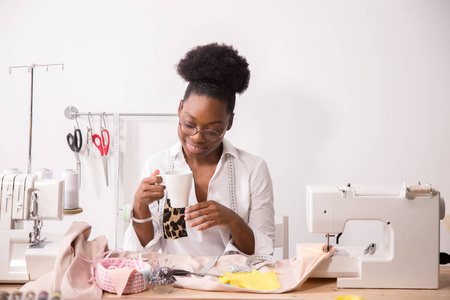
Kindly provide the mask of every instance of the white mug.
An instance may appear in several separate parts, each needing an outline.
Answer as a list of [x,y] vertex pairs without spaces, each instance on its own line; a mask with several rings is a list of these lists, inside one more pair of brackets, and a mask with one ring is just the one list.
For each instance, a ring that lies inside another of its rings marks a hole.
[[192,171],[188,170],[174,170],[165,172],[166,173],[160,176],[163,178],[163,183],[166,187],[166,191],[167,199],[170,199],[170,206],[173,208],[183,208],[188,206],[190,192],[192,187],[193,177]]

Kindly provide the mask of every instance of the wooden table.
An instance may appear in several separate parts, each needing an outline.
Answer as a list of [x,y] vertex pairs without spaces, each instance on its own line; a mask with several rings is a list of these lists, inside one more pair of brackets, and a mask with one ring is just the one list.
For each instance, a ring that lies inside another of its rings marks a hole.
[[[450,299],[450,266],[440,266],[440,284],[439,289],[435,290],[394,289],[339,289],[337,288],[335,279],[308,279],[301,288],[300,290],[283,294],[272,294],[238,293],[208,292],[175,288],[172,293],[165,295],[156,294],[149,290],[138,294],[124,295],[121,298],[141,298],[164,299],[231,299],[235,300],[242,299],[332,299],[345,295],[354,295],[359,296],[366,300],[389,299],[401,300],[404,299],[414,300],[431,299]],[[14,284],[0,284],[0,291],[6,291],[10,293],[20,290],[21,285]],[[116,294],[104,293],[104,298],[118,298]]]

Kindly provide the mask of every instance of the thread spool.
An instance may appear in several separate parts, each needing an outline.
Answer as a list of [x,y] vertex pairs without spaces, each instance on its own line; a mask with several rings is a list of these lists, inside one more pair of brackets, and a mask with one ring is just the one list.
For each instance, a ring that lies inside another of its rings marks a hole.
[[49,299],[54,300],[61,300],[62,298],[62,296],[60,292],[58,291],[56,291],[51,294],[51,298]]
[[419,185],[409,187],[408,190],[411,194],[416,195],[431,194],[432,192],[432,188],[430,184],[427,184],[423,185],[419,184]]
[[118,209],[117,213],[119,221],[120,220],[122,220],[128,223],[129,222],[131,221],[131,215],[132,205],[130,204],[126,204],[120,209]]
[[46,300],[50,297],[49,296],[48,292],[44,291],[41,291],[38,296],[38,300]]
[[16,168],[11,168],[9,169],[8,169],[2,172],[4,174],[2,175],[13,174],[22,174],[22,171]]
[[13,292],[11,295],[10,293],[9,300],[21,300],[23,295],[22,296],[22,292],[18,291]]
[[71,210],[78,209],[79,207],[79,201],[78,176],[78,172],[74,170],[70,169],[62,172],[61,173],[61,178],[64,179],[65,183],[65,196],[64,209],[67,210]]
[[24,298],[24,300],[34,300],[35,298],[35,293],[32,291],[28,291],[30,292],[27,292]]
[[41,168],[37,173],[38,179],[53,179],[53,174],[52,170],[51,170],[47,168]]

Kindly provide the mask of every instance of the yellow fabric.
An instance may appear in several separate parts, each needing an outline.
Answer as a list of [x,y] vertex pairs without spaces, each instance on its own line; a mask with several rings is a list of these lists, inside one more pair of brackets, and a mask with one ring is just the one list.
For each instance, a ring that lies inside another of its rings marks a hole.
[[280,289],[280,284],[274,270],[268,272],[262,273],[254,269],[251,273],[225,273],[219,278],[219,282],[223,284],[229,284],[233,286],[236,286],[250,289],[267,291],[271,290]]

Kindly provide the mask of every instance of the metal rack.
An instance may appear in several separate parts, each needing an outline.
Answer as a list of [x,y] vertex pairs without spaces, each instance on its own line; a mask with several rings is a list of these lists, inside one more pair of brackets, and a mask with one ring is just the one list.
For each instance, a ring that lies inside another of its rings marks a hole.
[[117,114],[120,117],[169,117],[173,116],[174,117],[178,115],[175,113],[117,113],[95,112],[82,112],[80,113],[76,107],[72,106],[68,106],[64,111],[64,114],[67,118],[72,120],[77,118],[79,116],[113,116]]
[[9,74],[12,74],[12,70],[18,68],[27,68],[28,72],[31,73],[30,80],[31,85],[30,92],[30,119],[29,142],[29,146],[28,167],[28,174],[31,174],[32,149],[32,138],[33,116],[33,107],[34,85],[34,69],[38,67],[46,67],[47,72],[48,71],[50,66],[51,67],[56,66],[61,66],[62,70],[64,70],[64,64],[60,63],[56,63],[58,64],[35,64],[16,66],[12,66],[8,67]]
[[[80,112],[75,106],[69,106],[64,110],[64,114],[66,118],[77,121],[77,127],[78,125],[78,117],[83,116],[88,116],[88,120],[90,116],[98,116],[101,118],[107,116],[113,116],[114,130],[113,136],[115,141],[114,144],[114,196],[116,208],[119,208],[119,201],[120,203],[119,195],[119,174],[120,164],[119,162],[120,158],[119,154],[120,144],[119,134],[120,128],[120,123],[119,118],[122,117],[176,117],[179,115],[176,113],[118,113],[96,112]],[[115,249],[117,249],[118,233],[118,221],[116,218],[115,227]]]

